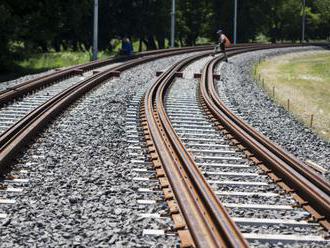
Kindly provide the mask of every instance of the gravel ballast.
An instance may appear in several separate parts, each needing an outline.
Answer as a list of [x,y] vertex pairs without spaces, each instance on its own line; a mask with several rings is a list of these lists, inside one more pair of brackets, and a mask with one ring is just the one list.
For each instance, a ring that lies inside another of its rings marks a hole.
[[[134,224],[138,221],[136,200],[139,196],[133,186],[131,171],[133,166],[130,162],[130,158],[126,151],[129,145],[126,141],[125,126],[125,114],[130,101],[138,90],[146,87],[155,76],[156,71],[164,70],[177,61],[192,54],[167,58],[136,67],[122,74],[120,78],[109,81],[85,96],[66,111],[51,124],[19,159],[16,168],[27,170],[26,176],[30,181],[22,194],[8,197],[17,200],[16,204],[0,206],[1,211],[10,215],[0,226],[0,247],[20,247],[24,246],[43,247],[73,246],[86,247],[141,247],[145,244],[140,235],[141,230],[137,230]],[[148,246],[161,247],[165,242],[165,237],[147,241]]]
[[[227,171],[233,173],[230,177],[227,173],[220,175],[224,170],[220,165],[232,164],[249,166],[250,162],[240,151],[235,151],[234,146],[229,146],[231,149],[222,147],[216,147],[216,143],[225,146],[230,144],[219,131],[211,125],[206,127],[205,123],[212,123],[207,117],[203,111],[198,100],[198,80],[192,78],[193,72],[199,72],[210,58],[210,57],[195,62],[184,70],[184,79],[177,78],[171,86],[165,98],[165,104],[168,116],[181,141],[184,143],[197,165],[203,164],[208,166],[203,167],[205,177],[212,189],[216,191],[219,199],[228,209],[232,217],[240,216],[243,220],[237,220],[237,224],[245,235],[250,235],[257,234],[257,239],[261,240],[264,234],[273,235],[278,234],[293,238],[296,242],[299,238],[314,235],[319,237],[323,237],[325,233],[318,224],[302,226],[299,225],[295,226],[285,223],[285,220],[296,220],[299,222],[310,215],[302,209],[293,207],[281,212],[282,206],[296,206],[297,204],[293,198],[287,194],[275,184],[268,177],[262,176],[262,170],[255,165],[251,165],[249,169],[254,168],[255,175],[233,174],[238,172],[235,166],[228,166]],[[190,144],[196,143],[196,138],[203,139],[207,147],[195,144],[194,149],[190,149]],[[275,246],[264,241],[256,247],[272,247]],[[324,243],[312,242],[308,244],[312,247],[322,247]],[[211,165],[219,165],[212,170],[220,174],[212,176],[210,172]],[[256,217],[261,223],[256,224],[245,220],[255,220]],[[199,124],[189,125],[189,121],[193,122],[198,119]],[[278,207],[277,211],[269,211],[265,205],[271,209]],[[183,106],[185,107],[184,112],[180,113]],[[277,222],[271,224],[271,220],[276,220]],[[227,153],[233,149],[234,153]],[[239,209],[232,209],[239,206]],[[303,241],[298,245],[303,245]],[[296,237],[289,235],[298,235]],[[251,242],[253,248],[254,242]]]
[[237,111],[245,121],[261,132],[273,141],[303,161],[308,159],[313,161],[323,167],[328,171],[326,176],[329,181],[330,157],[330,143],[317,136],[314,132],[295,119],[287,110],[273,102],[261,88],[257,84],[252,73],[254,65],[262,58],[267,58],[287,53],[319,50],[322,48],[314,47],[305,47],[303,48],[290,48],[266,50],[246,53],[230,58],[229,63],[223,63],[215,70],[222,75],[221,80],[217,82],[218,91],[221,98],[227,101],[230,108]]

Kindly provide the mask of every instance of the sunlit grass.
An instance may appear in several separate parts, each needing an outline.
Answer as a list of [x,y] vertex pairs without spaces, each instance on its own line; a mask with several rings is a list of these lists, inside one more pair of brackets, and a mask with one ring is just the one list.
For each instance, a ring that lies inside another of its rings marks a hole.
[[322,52],[304,53],[293,55],[282,55],[263,62],[257,68],[257,74],[260,74],[261,79],[264,79],[264,84],[261,84],[269,94],[273,97],[273,90],[275,86],[275,100],[286,108],[289,107],[291,112],[300,120],[304,122],[307,126],[311,126],[311,118],[313,118],[312,123],[313,129],[326,139],[330,141],[330,51],[324,51]]
[[[29,55],[25,55],[26,59],[14,61],[13,65],[12,65],[10,70],[4,74],[0,74],[0,82],[10,80],[28,74],[32,74],[41,72],[46,71],[51,69],[67,67],[75,65],[87,63],[87,62],[91,61],[92,52],[84,51],[79,52],[69,51],[65,51],[57,52],[54,51],[46,53],[40,53]],[[122,40],[118,39],[111,40],[112,49],[111,53],[102,51],[99,52],[98,57],[101,60],[108,58],[113,55],[118,55],[121,48],[121,41]],[[133,39],[132,47],[135,53],[139,52],[140,45],[140,41],[137,39]],[[202,45],[210,40],[203,38],[198,38],[197,43]],[[146,51],[147,49],[146,45],[142,41],[141,45],[142,51]],[[170,46],[168,39],[165,39],[164,47],[167,48]],[[21,44],[12,44],[21,48],[24,46]]]
[[[65,52],[55,52],[45,53],[33,55],[27,59],[17,62],[18,65],[25,70],[30,70],[35,71],[46,70],[56,68],[66,67],[74,65],[86,63],[91,60],[91,54],[88,52],[75,52],[67,51]],[[103,53],[105,52],[100,52],[98,56],[100,60],[109,57],[109,54]]]

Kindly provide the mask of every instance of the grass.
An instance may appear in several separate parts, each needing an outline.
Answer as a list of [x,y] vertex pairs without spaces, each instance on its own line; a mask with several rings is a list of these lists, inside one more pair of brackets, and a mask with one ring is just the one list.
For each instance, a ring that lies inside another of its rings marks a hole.
[[[11,80],[24,75],[38,73],[52,69],[72,66],[73,65],[81,64],[89,62],[91,59],[91,53],[86,51],[84,52],[62,51],[60,52],[54,52],[34,54],[23,60],[15,61],[10,71],[5,74],[0,74],[0,82]],[[113,39],[111,42],[113,46],[113,50],[111,54],[106,52],[100,51],[98,55],[101,60],[109,57],[118,53],[121,48],[121,40]],[[136,53],[139,49],[139,40],[133,40],[133,48]],[[207,42],[209,40],[204,38],[199,38],[197,41],[198,44]],[[165,38],[165,47],[169,47],[169,40]],[[146,44],[142,43],[142,51],[147,50]]]
[[[82,52],[64,51],[59,52],[55,52],[43,53],[34,54],[23,60],[15,61],[10,71],[5,74],[0,74],[0,82],[11,80],[24,75],[38,73],[52,69],[72,66],[74,65],[86,63],[91,60],[91,53],[87,51]],[[114,48],[111,54],[107,52],[99,51],[98,57],[100,60],[105,59],[113,55],[117,54],[121,47],[121,40],[114,40]],[[133,44],[134,51],[138,51],[139,45],[139,41],[134,41]],[[144,43],[141,49],[146,50]]]
[[[23,68],[34,70],[45,70],[62,67],[66,67],[78,64],[86,63],[91,60],[91,54],[88,52],[75,52],[67,51],[65,52],[54,52],[38,54],[32,56],[28,59],[21,61],[17,61],[17,65]],[[102,59],[109,57],[109,55],[103,52],[99,52],[99,58]]]
[[[91,58],[90,59],[91,54],[87,51],[83,52],[63,51],[61,52],[57,52],[41,53],[32,55],[27,59],[21,60],[19,61],[15,61],[13,67],[10,72],[2,75],[0,75],[0,82],[14,79],[27,74],[31,74],[38,73],[52,69],[64,67],[68,67],[74,65],[90,62]],[[108,58],[111,54],[100,51],[99,54],[99,59],[104,59]]]
[[287,108],[300,120],[307,126],[311,126],[311,118],[313,118],[312,123],[312,128],[324,138],[330,142],[330,54],[329,50],[320,52],[312,52],[282,55],[263,62],[256,68],[257,75],[260,74],[260,78],[265,81],[262,85],[269,94],[273,97],[273,89],[275,89],[275,101]]

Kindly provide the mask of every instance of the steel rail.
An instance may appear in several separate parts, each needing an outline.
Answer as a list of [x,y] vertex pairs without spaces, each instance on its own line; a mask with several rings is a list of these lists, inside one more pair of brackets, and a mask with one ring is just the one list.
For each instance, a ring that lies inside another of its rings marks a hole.
[[8,171],[13,158],[22,147],[40,131],[40,129],[59,113],[63,111],[68,106],[85,93],[102,82],[111,77],[118,72],[121,72],[138,65],[144,63],[160,58],[182,54],[187,52],[208,50],[210,47],[197,47],[194,49],[178,49],[174,51],[147,56],[131,60],[123,64],[110,69],[95,75],[74,85],[55,96],[34,110],[3,133],[0,135],[0,174],[3,174]]
[[133,59],[160,54],[169,53],[173,52],[192,51],[197,48],[198,49],[203,49],[207,48],[211,49],[213,47],[208,45],[208,46],[191,47],[177,48],[165,49],[150,51],[142,52],[134,55],[128,58],[123,56],[117,57],[112,57],[108,59],[99,61],[93,61],[85,64],[73,66],[38,78],[26,81],[8,88],[4,90],[0,91],[0,106],[5,104],[12,100],[17,98],[32,91],[36,90],[60,80],[63,80],[72,76],[104,66],[119,62],[126,61],[129,59]]
[[[215,58],[207,64],[203,71],[200,86],[200,94],[208,109],[212,114],[213,117],[217,119],[226,130],[245,147],[259,160],[269,169],[268,173],[273,172],[277,177],[278,182],[282,180],[289,187],[285,190],[291,194],[295,193],[301,205],[312,214],[314,218],[320,222],[329,231],[330,200],[329,196],[330,186],[326,180],[287,152],[272,142],[266,137],[258,132],[229,110],[221,100],[215,88],[213,73],[215,67],[223,58]],[[238,53],[231,53],[230,56]]]
[[[10,128],[0,135],[0,152],[4,150],[4,145],[10,140],[30,121],[32,116],[36,116],[39,113],[40,109],[44,109],[46,105],[40,108],[37,108],[27,116],[22,119],[16,123]],[[149,61],[153,59],[160,58],[168,56],[172,56],[188,52],[205,50],[209,48],[209,46],[200,46],[198,47],[178,48],[174,49],[170,49],[162,52],[158,51],[152,51],[143,53],[151,55],[149,56],[150,58],[141,60],[143,58],[139,58],[141,63]],[[117,71],[122,71],[131,67],[131,61],[134,65],[133,66],[138,64],[139,60],[135,59],[137,60],[132,60],[127,62],[123,65],[112,68],[108,70],[112,74]],[[101,61],[100,63],[92,62],[82,66],[88,67],[90,70],[90,65],[96,66],[96,65],[100,66],[101,63],[105,63],[108,61]],[[1,168],[2,158],[0,154],[0,171],[1,173]],[[99,74],[91,78],[92,79],[97,77],[101,74]],[[59,75],[54,75],[59,79],[61,74]],[[27,83],[26,82],[22,84],[24,88]],[[18,89],[15,89],[15,93],[19,91]],[[39,83],[39,78],[36,82]],[[243,46],[249,46],[244,44]],[[150,56],[156,56],[155,58]],[[73,85],[70,89],[73,89]],[[46,104],[52,99],[45,103]],[[82,83],[85,81],[80,82]],[[239,47],[241,46],[236,46]]]
[[[174,48],[149,51],[138,53],[128,58],[126,57],[112,57],[108,59],[99,61],[93,61],[85,64],[69,67],[53,73],[30,80],[21,83],[0,91],[0,106],[5,104],[12,100],[17,98],[34,90],[40,89],[46,85],[53,83],[59,80],[62,80],[69,77],[104,66],[114,63],[119,62],[125,61],[131,59],[163,53],[173,52],[178,51],[189,50],[193,51],[196,47],[183,47],[185,48]],[[233,46],[236,47],[252,46],[248,43],[246,44],[240,44]],[[209,45],[197,47],[198,48],[213,48]]]
[[[17,84],[4,90],[0,91],[0,106],[4,105],[13,100],[23,95],[33,91],[41,88],[45,86],[56,82],[82,73],[88,71],[104,66],[109,65],[114,63],[126,61],[130,59],[142,58],[142,57],[160,54],[164,53],[188,51],[194,51],[194,49],[214,48],[208,44],[204,46],[186,47],[180,48],[176,48],[164,49],[149,51],[141,52],[129,57],[120,56],[118,57],[112,57],[108,59],[99,61],[93,61],[85,64],[69,67],[56,72]],[[235,46],[235,48],[238,47],[250,46],[252,44],[240,44]]]
[[148,147],[150,152],[157,161],[159,159],[164,168],[182,214],[184,217],[195,246],[200,247],[248,247],[248,244],[231,218],[209,185],[206,181],[191,155],[187,152],[172,126],[164,108],[164,100],[167,88],[172,84],[176,71],[179,71],[189,63],[197,59],[201,58],[201,54],[187,59],[171,67],[168,71],[164,72],[151,88],[146,93],[144,103],[144,114],[147,125],[147,141],[152,141],[152,145]]

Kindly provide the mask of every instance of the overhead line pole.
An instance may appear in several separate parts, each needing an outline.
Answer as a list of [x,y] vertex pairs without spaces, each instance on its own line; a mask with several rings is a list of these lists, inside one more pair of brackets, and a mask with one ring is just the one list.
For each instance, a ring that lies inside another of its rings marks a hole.
[[301,43],[303,43],[305,39],[305,8],[306,0],[303,0],[303,7],[302,22],[302,32]]
[[94,0],[94,18],[93,35],[93,60],[97,60],[98,58],[97,53],[98,55],[98,0]]
[[233,34],[234,38],[234,43],[236,46],[237,40],[237,0],[235,0],[234,13],[234,30]]
[[173,48],[175,45],[175,3],[176,5],[175,0],[172,0],[172,4],[171,19],[171,47]]

